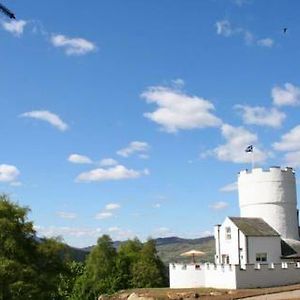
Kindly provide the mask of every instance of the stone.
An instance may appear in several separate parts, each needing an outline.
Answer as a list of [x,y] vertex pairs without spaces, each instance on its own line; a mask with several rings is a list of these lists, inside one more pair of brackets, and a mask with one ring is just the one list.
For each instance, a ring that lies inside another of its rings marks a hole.
[[127,299],[130,300],[154,300],[154,298],[153,297],[143,296],[139,296],[138,294],[134,293],[132,293],[132,295],[131,293]]

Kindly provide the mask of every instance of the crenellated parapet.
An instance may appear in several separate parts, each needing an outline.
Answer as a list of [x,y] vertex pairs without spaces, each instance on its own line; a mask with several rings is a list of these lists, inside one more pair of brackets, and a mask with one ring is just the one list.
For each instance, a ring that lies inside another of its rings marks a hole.
[[294,239],[299,239],[298,229],[297,206],[296,184],[295,173],[294,169],[289,167],[283,168],[276,166],[274,166],[267,169],[259,168],[255,168],[251,170],[244,170],[239,173],[238,178],[238,184],[239,202],[241,217],[255,217],[261,218],[275,229],[283,238]]

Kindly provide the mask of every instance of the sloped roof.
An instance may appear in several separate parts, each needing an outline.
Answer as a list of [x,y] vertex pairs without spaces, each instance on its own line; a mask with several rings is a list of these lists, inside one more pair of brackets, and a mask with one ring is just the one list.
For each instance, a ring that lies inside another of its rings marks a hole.
[[[299,258],[299,254],[293,247],[293,243],[291,244],[288,243],[288,239],[287,241],[281,240],[281,247],[282,257],[285,258]],[[299,243],[298,246],[299,248]]]
[[233,217],[229,217],[230,220],[247,236],[279,236],[279,233],[273,229],[270,225],[266,223],[263,219],[259,218],[253,218]]

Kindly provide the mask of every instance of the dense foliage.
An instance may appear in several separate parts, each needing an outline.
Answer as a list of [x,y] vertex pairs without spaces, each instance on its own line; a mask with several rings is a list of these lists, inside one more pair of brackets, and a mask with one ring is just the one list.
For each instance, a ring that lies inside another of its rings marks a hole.
[[27,221],[27,215],[30,209],[21,207],[10,201],[7,196],[1,194],[0,199],[0,300],[39,299],[61,299],[58,291],[59,281],[59,275],[65,273],[66,269],[63,254],[63,244],[54,239],[49,239],[39,243],[36,237],[32,222]]
[[130,240],[121,244],[118,250],[116,250],[110,237],[105,235],[99,238],[96,245],[87,257],[85,264],[71,260],[68,249],[58,238],[46,239],[38,239],[32,222],[28,221],[29,209],[12,202],[7,195],[0,195],[0,300],[34,299],[45,300],[69,300],[96,299],[101,294],[105,293],[109,294],[122,289],[141,287],[161,287],[166,285],[165,268],[158,256],[154,241],[150,240],[143,244],[138,239]]
[[160,260],[157,254],[154,241],[150,240],[143,244],[137,239],[128,241],[122,244],[117,252],[113,245],[113,243],[109,236],[105,235],[98,239],[97,245],[93,249],[87,259],[85,272],[78,279],[75,285],[73,296],[73,300],[86,299],[93,299],[100,294],[106,293],[110,294],[121,289],[147,287],[161,287],[166,286],[165,268],[163,264]]

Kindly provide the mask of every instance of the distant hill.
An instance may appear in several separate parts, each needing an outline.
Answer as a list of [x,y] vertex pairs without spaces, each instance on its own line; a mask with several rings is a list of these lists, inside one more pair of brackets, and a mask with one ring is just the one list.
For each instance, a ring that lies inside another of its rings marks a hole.
[[212,262],[214,261],[215,245],[214,236],[210,236],[208,237],[193,239],[186,239],[175,237],[160,238],[156,239],[157,250],[160,257],[165,264],[167,264],[170,262],[187,262],[191,260],[191,258],[184,258],[179,255],[182,253],[193,249],[200,250],[206,253],[205,255],[195,259],[202,262],[207,261]]
[[[180,262],[186,262],[190,261],[190,258],[184,258],[179,255],[182,253],[193,249],[200,250],[206,253],[204,256],[197,258],[197,261],[207,261],[214,262],[215,244],[213,235],[208,237],[193,239],[187,239],[176,237],[171,237],[159,238],[155,239],[156,244],[158,253],[163,262],[166,264],[177,261]],[[83,261],[94,246],[83,248],[76,248],[68,246],[70,253],[74,260]],[[114,241],[114,245],[117,249],[122,242],[118,241]]]

